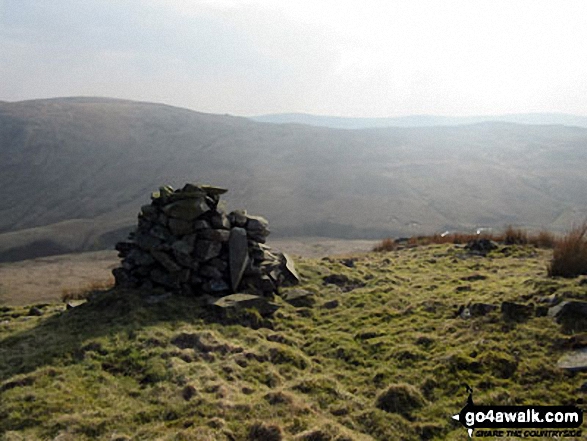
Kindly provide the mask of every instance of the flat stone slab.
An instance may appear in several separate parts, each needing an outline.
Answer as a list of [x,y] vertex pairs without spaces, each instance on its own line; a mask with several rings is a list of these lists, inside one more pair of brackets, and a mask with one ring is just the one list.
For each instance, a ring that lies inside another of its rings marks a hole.
[[583,348],[568,353],[564,355],[558,360],[557,365],[559,368],[571,371],[582,371],[587,370],[587,348]]
[[279,306],[270,302],[264,297],[248,294],[237,293],[222,297],[213,303],[211,305],[223,311],[239,311],[244,309],[253,308],[257,310],[262,316],[270,315],[279,309]]
[[212,195],[221,195],[227,192],[228,191],[227,189],[211,185],[200,185],[199,187],[207,193],[207,194]]
[[309,291],[302,289],[294,289],[283,293],[282,297],[285,301],[296,307],[312,307],[315,303],[315,297],[313,293]]

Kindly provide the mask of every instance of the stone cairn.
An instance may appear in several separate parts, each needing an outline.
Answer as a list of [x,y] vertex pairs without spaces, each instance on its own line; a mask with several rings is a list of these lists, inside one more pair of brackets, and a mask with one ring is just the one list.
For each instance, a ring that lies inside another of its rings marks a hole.
[[139,288],[148,292],[158,288],[169,292],[190,296],[208,295],[214,297],[224,297],[236,292],[271,298],[277,293],[279,287],[296,284],[299,280],[292,261],[286,254],[274,253],[265,243],[269,232],[267,220],[262,217],[249,215],[243,210],[232,211],[228,215],[219,207],[220,195],[225,193],[227,189],[206,185],[187,184],[180,190],[174,190],[169,186],[164,186],[151,195],[152,203],[141,207],[136,230],[130,233],[128,240],[116,244],[116,249],[122,259],[122,266],[113,270],[117,287]]

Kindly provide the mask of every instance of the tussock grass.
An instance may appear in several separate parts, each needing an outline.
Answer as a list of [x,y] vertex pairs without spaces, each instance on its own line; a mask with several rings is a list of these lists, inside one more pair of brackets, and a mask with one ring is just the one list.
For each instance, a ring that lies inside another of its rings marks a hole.
[[397,250],[398,246],[394,239],[390,238],[385,238],[378,244],[373,248],[373,251],[377,252],[392,251]]
[[400,414],[409,417],[413,410],[423,407],[425,403],[425,401],[420,391],[412,385],[406,384],[392,384],[383,392],[377,397],[376,403],[376,407],[387,412]]
[[507,245],[525,245],[529,243],[528,233],[524,230],[519,228],[514,228],[513,226],[509,225],[506,229],[503,235],[503,242]]
[[567,235],[558,241],[553,251],[553,256],[548,267],[548,275],[552,277],[560,276],[561,277],[574,277],[587,274],[587,220],[582,225],[572,228]]
[[543,230],[534,235],[530,237],[529,242],[540,248],[551,249],[555,247],[558,241],[557,237],[553,233]]

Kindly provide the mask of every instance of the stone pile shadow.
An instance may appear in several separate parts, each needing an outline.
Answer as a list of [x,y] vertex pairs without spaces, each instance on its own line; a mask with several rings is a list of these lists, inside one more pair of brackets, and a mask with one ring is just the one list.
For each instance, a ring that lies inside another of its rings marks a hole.
[[[140,329],[165,323],[170,326],[189,324],[209,325],[214,323],[233,324],[225,317],[207,305],[204,298],[175,296],[159,300],[155,297],[146,297],[137,290],[115,289],[98,293],[95,298],[74,308],[46,312],[47,317],[30,318],[39,321],[34,327],[16,332],[0,341],[0,392],[10,387],[10,383],[2,385],[6,380],[16,375],[26,374],[59,361],[59,363],[74,363],[82,360],[91,340],[99,337],[122,335],[129,339]],[[259,327],[271,327],[271,320],[254,314],[249,317],[239,317],[239,323],[244,326]]]

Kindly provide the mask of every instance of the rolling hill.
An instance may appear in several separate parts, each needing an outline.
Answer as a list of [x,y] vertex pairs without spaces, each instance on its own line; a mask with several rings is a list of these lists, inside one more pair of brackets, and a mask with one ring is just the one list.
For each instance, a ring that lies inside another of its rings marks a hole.
[[490,122],[459,126],[363,129],[352,131],[292,124],[269,124],[234,116],[206,114],[165,105],[100,98],[62,98],[0,104],[0,262],[58,253],[109,247],[135,223],[139,207],[149,201],[149,194],[163,184],[182,185],[186,182],[204,182],[229,188],[225,197],[229,209],[244,208],[268,218],[274,236],[321,236],[347,238],[378,238],[389,235],[408,235],[447,230],[465,230],[481,226],[499,228],[509,223],[534,228],[562,230],[587,216],[587,150],[587,128],[556,125],[525,125]]

